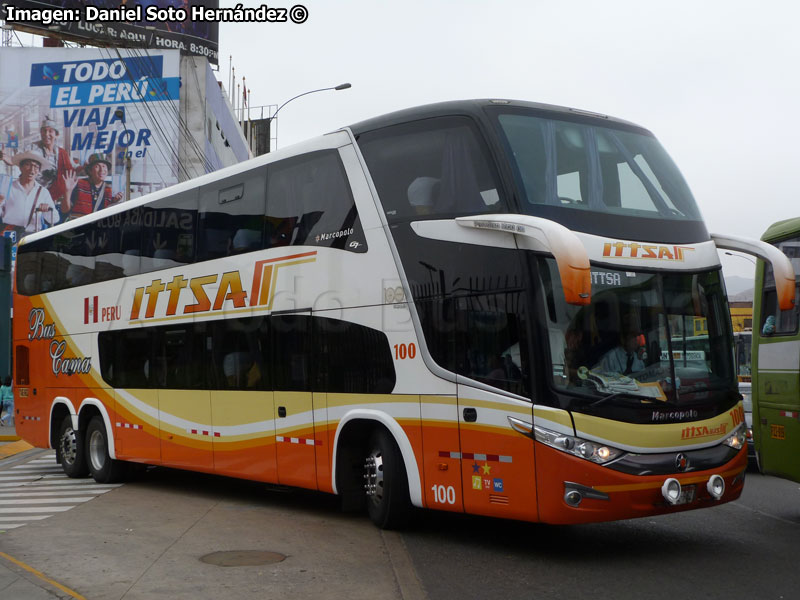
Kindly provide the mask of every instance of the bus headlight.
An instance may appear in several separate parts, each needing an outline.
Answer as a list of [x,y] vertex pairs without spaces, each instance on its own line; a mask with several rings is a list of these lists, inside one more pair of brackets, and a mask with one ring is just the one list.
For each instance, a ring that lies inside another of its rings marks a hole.
[[724,442],[724,444],[736,450],[742,449],[746,443],[746,430],[744,425],[740,425]]
[[723,496],[725,489],[725,483],[723,478],[717,474],[712,475],[707,483],[707,489],[709,493],[714,499],[719,500]]
[[599,464],[604,464],[612,461],[624,454],[622,450],[600,443],[558,433],[538,426],[534,426],[534,436],[537,441],[561,451]]
[[668,478],[663,484],[661,489],[662,495],[669,504],[673,505],[677,504],[680,498],[682,490],[680,482],[674,478]]

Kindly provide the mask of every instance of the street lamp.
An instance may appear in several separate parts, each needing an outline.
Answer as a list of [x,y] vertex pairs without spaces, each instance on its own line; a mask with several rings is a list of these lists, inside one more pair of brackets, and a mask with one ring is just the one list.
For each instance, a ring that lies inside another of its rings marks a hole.
[[757,264],[755,260],[748,256],[736,253],[728,252],[730,251],[725,251],[724,254],[730,256],[741,258],[750,261],[755,267]]
[[[343,83],[336,86],[317,89],[305,92],[293,97],[281,104],[272,116],[270,117],[269,122],[270,123],[276,118],[281,109],[291,102],[303,96],[319,92],[334,90],[335,91],[343,90],[352,87],[350,83]],[[276,148],[277,146],[277,132],[276,134]]]

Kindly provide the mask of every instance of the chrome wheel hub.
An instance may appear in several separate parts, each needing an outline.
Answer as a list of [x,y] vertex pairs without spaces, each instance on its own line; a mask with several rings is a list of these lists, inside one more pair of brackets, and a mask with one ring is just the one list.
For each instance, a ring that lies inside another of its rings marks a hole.
[[77,437],[74,430],[70,427],[63,432],[59,445],[62,459],[66,464],[70,465],[74,464],[77,458]]
[[89,441],[89,458],[94,471],[98,471],[102,470],[106,459],[105,442],[102,433],[97,430],[92,432]]
[[372,499],[377,505],[382,501],[384,493],[384,474],[382,452],[376,448],[366,459],[364,466],[364,476],[365,482],[364,487],[366,495]]

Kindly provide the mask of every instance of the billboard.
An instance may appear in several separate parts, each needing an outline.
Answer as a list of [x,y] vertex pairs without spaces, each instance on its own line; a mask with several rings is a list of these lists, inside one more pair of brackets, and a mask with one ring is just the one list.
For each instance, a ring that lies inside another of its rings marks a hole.
[[218,64],[218,22],[212,19],[196,18],[198,14],[192,12],[191,6],[200,6],[216,11],[219,4],[218,0],[188,1],[184,0],[93,0],[16,0],[4,4],[0,14],[7,24],[17,29],[47,36],[99,46],[147,48],[152,49],[175,49],[187,54],[203,56],[214,64]]
[[180,55],[178,51],[150,51],[145,54],[125,50],[42,48],[6,48],[0,55],[0,208],[4,231],[14,231],[20,236],[174,184],[179,181],[179,125]]

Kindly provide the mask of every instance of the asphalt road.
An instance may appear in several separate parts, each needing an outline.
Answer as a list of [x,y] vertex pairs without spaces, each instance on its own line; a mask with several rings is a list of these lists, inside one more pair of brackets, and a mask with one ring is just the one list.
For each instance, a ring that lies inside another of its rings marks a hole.
[[748,474],[744,493],[738,501],[711,508],[672,515],[619,522],[574,526],[551,526],[498,521],[427,513],[417,526],[403,535],[419,576],[430,598],[461,600],[494,598],[535,600],[573,598],[652,599],[725,599],[735,598],[800,599],[800,571],[797,558],[800,547],[800,485],[760,474]]
[[[800,543],[800,485],[750,473],[741,499],[735,503],[681,514],[621,522],[566,527],[519,523],[427,511],[419,513],[412,527],[401,534],[379,532],[363,516],[339,513],[334,497],[166,469],[155,469],[140,478],[58,514],[0,534],[0,551],[88,599],[189,598],[261,598],[434,599],[438,600],[583,598],[640,599],[800,598],[800,574],[796,558]],[[212,552],[249,551],[249,556],[274,551],[284,557],[280,562],[223,567],[200,560]],[[28,598],[17,576],[32,584],[38,580],[12,564],[10,573],[0,573],[0,598]],[[0,462],[0,475],[11,467]]]

